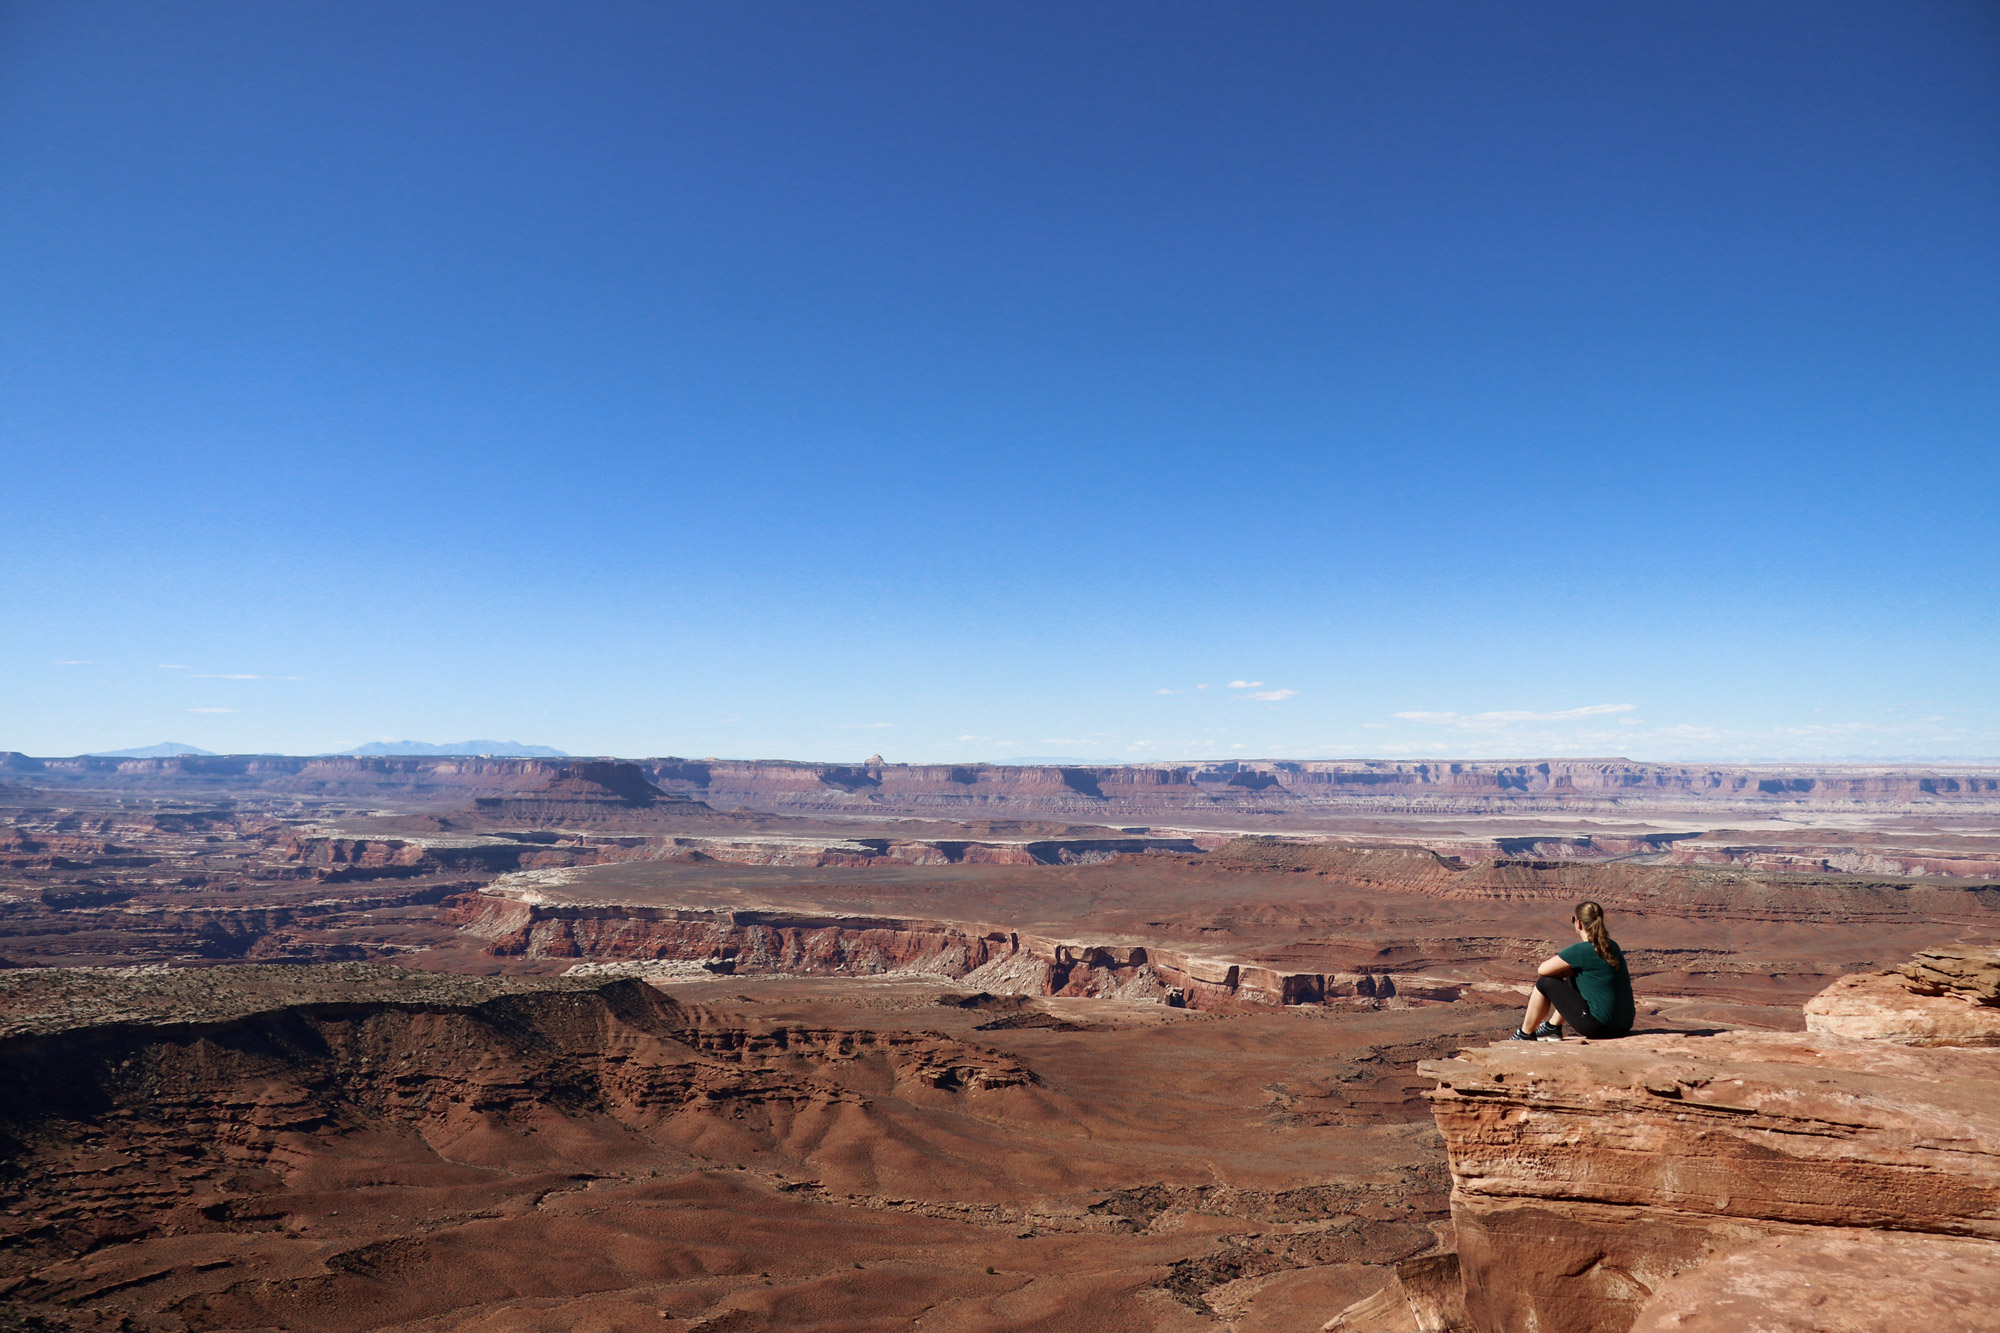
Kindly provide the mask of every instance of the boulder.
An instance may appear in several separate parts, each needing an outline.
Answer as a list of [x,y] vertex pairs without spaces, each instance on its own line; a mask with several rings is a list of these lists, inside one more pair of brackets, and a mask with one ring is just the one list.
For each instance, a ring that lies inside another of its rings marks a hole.
[[1901,970],[1887,973],[1856,974],[1840,978],[1804,1006],[1808,1032],[1923,1046],[2000,1047],[2000,1006],[1967,999],[1972,990],[1941,986],[1925,990],[1914,990],[1908,974]]

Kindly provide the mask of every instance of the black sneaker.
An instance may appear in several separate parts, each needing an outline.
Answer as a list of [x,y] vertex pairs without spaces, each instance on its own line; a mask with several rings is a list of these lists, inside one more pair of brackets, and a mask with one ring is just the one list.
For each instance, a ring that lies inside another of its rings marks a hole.
[[1536,1039],[1528,1033],[1521,1031],[1517,1026],[1510,1036],[1509,1040],[1520,1041],[1532,1041]]
[[1534,1039],[1542,1041],[1564,1041],[1564,1033],[1562,1027],[1551,1022],[1543,1022],[1532,1034]]

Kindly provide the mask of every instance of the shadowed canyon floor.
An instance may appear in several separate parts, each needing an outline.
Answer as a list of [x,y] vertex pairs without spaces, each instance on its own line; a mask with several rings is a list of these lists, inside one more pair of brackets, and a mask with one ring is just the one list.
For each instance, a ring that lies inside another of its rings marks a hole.
[[[1310,1329],[1391,1282],[1394,1263],[1449,1249],[1448,1174],[1417,1064],[1486,1045],[1513,1022],[1532,963],[1565,942],[1569,903],[1598,898],[1631,954],[1645,1029],[1667,1035],[1730,1028],[1799,1031],[1802,1004],[1843,974],[1881,971],[1927,949],[2000,940],[2000,808],[1978,772],[1648,774],[1652,794],[1630,795],[1636,765],[1537,774],[1532,764],[1399,773],[1391,766],[1029,772],[528,760],[45,761],[12,759],[0,773],[0,1149],[0,1328],[291,1329],[963,1328]],[[1316,789],[1373,793],[1352,809]]]

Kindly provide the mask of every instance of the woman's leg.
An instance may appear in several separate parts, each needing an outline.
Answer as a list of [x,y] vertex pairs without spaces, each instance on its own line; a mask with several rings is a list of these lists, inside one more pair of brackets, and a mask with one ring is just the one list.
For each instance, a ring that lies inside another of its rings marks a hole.
[[1571,978],[1543,976],[1536,983],[1537,996],[1562,1015],[1571,1029],[1580,1037],[1597,1038],[1611,1035],[1600,1021],[1591,1014],[1575,982]]
[[1520,1030],[1525,1033],[1532,1034],[1540,1024],[1548,1019],[1554,1007],[1548,998],[1537,988],[1531,994]]

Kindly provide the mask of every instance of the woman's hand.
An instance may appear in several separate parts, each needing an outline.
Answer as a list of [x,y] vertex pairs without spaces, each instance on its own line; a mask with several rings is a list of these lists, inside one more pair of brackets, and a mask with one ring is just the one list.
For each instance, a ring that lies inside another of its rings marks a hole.
[[1540,976],[1562,977],[1572,974],[1575,970],[1572,966],[1564,961],[1558,954],[1544,960],[1538,966],[1537,971]]

